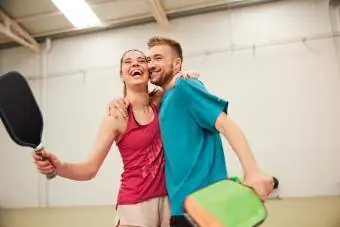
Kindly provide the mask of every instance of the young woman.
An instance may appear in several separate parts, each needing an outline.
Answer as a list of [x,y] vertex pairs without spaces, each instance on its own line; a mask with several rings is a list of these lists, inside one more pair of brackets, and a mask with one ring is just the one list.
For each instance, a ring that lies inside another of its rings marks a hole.
[[130,103],[127,118],[117,118],[109,116],[105,116],[100,126],[94,146],[87,158],[83,162],[77,163],[72,163],[64,162],[52,153],[44,150],[43,155],[49,159],[45,162],[38,156],[33,153],[33,157],[40,173],[44,174],[56,170],[59,176],[73,180],[80,181],[90,180],[95,177],[113,144],[115,142],[123,159],[124,171],[121,176],[121,183],[117,203],[116,226],[155,227],[164,227],[169,226],[170,216],[165,180],[163,147],[161,139],[158,117],[158,103],[160,98],[157,92],[148,93],[149,72],[146,57],[143,52],[136,50],[129,50],[124,53],[121,59],[120,68],[120,76],[124,84],[124,94]]

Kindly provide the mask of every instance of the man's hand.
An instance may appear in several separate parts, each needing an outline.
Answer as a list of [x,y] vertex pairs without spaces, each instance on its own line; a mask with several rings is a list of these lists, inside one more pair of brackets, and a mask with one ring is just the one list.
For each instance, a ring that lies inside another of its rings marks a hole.
[[200,77],[200,73],[196,71],[189,70],[187,71],[182,71],[177,74],[181,74],[179,75],[183,76],[184,79],[191,78],[198,78]]
[[127,109],[130,104],[127,98],[122,98],[118,99],[115,99],[110,102],[108,106],[108,115],[114,117],[118,119],[119,118],[126,118],[128,117],[128,113]]
[[272,193],[274,185],[273,177],[270,176],[261,172],[254,172],[252,173],[247,173],[249,174],[245,175],[244,184],[254,189],[254,190],[260,197],[262,201],[263,201],[267,200],[268,196]]

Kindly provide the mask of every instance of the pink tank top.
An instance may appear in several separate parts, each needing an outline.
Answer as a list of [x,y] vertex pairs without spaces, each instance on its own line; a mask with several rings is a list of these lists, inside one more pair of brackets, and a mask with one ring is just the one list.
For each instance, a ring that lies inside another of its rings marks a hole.
[[128,109],[129,116],[126,131],[122,139],[117,143],[122,159],[124,166],[124,170],[121,176],[121,182],[117,204],[134,204],[156,197],[166,195],[167,193],[165,182],[164,157],[159,124],[157,107],[151,104],[154,114],[154,118],[149,124],[141,125],[135,120],[133,113],[132,108]]

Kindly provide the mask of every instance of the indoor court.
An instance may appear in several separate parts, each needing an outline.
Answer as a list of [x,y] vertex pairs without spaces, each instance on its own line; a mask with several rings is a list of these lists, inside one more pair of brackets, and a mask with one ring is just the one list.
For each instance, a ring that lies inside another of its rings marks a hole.
[[[279,187],[270,194],[264,204],[268,216],[259,227],[340,227],[340,0],[0,0],[0,76],[10,72],[19,72],[26,80],[41,111],[44,123],[41,141],[47,151],[61,158],[58,175],[79,176],[79,181],[59,176],[49,180],[44,174],[39,173],[32,157],[34,148],[14,143],[4,122],[0,121],[0,227],[113,227],[116,223],[116,206],[121,185],[121,178],[126,168],[115,141],[109,149],[107,156],[95,174],[81,174],[76,165],[63,163],[82,163],[94,148],[103,116],[107,116],[110,101],[123,97],[123,87],[128,86],[128,97],[134,97],[129,89],[149,74],[150,64],[162,64],[168,58],[154,60],[147,41],[154,36],[167,37],[180,43],[183,51],[183,71],[197,77],[211,94],[228,101],[228,114],[243,132],[261,171],[279,179]],[[227,139],[220,132],[228,176],[241,179],[244,173],[242,164]],[[180,141],[196,143],[196,134],[181,134],[175,126],[170,133]],[[134,54],[151,57],[143,62],[123,60],[127,50],[138,49]],[[148,103],[145,108],[151,108],[153,119],[159,119],[162,133],[167,121]],[[17,104],[16,114],[21,117],[33,115],[28,110],[20,111],[22,104]],[[15,106],[13,97],[0,97],[0,115],[3,101]],[[134,146],[148,140],[142,136],[134,138]],[[197,92],[185,97],[188,103],[195,102]],[[164,139],[165,152],[175,143]],[[211,112],[215,106],[202,106],[201,112]],[[208,133],[212,131],[198,122],[196,126]],[[31,134],[35,126],[31,123],[24,129]],[[126,64],[131,78],[122,76]],[[148,69],[134,69],[134,65],[145,64]],[[167,107],[165,98],[160,102],[160,109]],[[0,86],[14,92],[16,86]],[[165,169],[171,157],[165,153]],[[126,129],[111,129],[112,137],[119,138],[113,132]],[[149,92],[154,86],[146,77]],[[124,122],[118,117],[110,118],[113,122]],[[177,113],[181,108],[194,108],[193,106],[177,106]],[[196,172],[205,171],[206,168],[195,169]],[[216,121],[212,130],[218,129]],[[100,149],[106,149],[103,141]],[[143,167],[139,172],[146,175]],[[251,227],[251,226],[229,226],[229,227]]]

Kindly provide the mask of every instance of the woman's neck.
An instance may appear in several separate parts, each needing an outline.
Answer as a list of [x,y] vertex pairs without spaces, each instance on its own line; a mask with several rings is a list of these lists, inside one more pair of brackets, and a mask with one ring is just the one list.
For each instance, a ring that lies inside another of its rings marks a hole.
[[135,92],[129,92],[128,90],[127,94],[127,98],[131,104],[132,108],[136,110],[143,110],[147,107],[149,106],[150,100],[148,92],[142,91],[144,92],[139,92],[133,91]]

